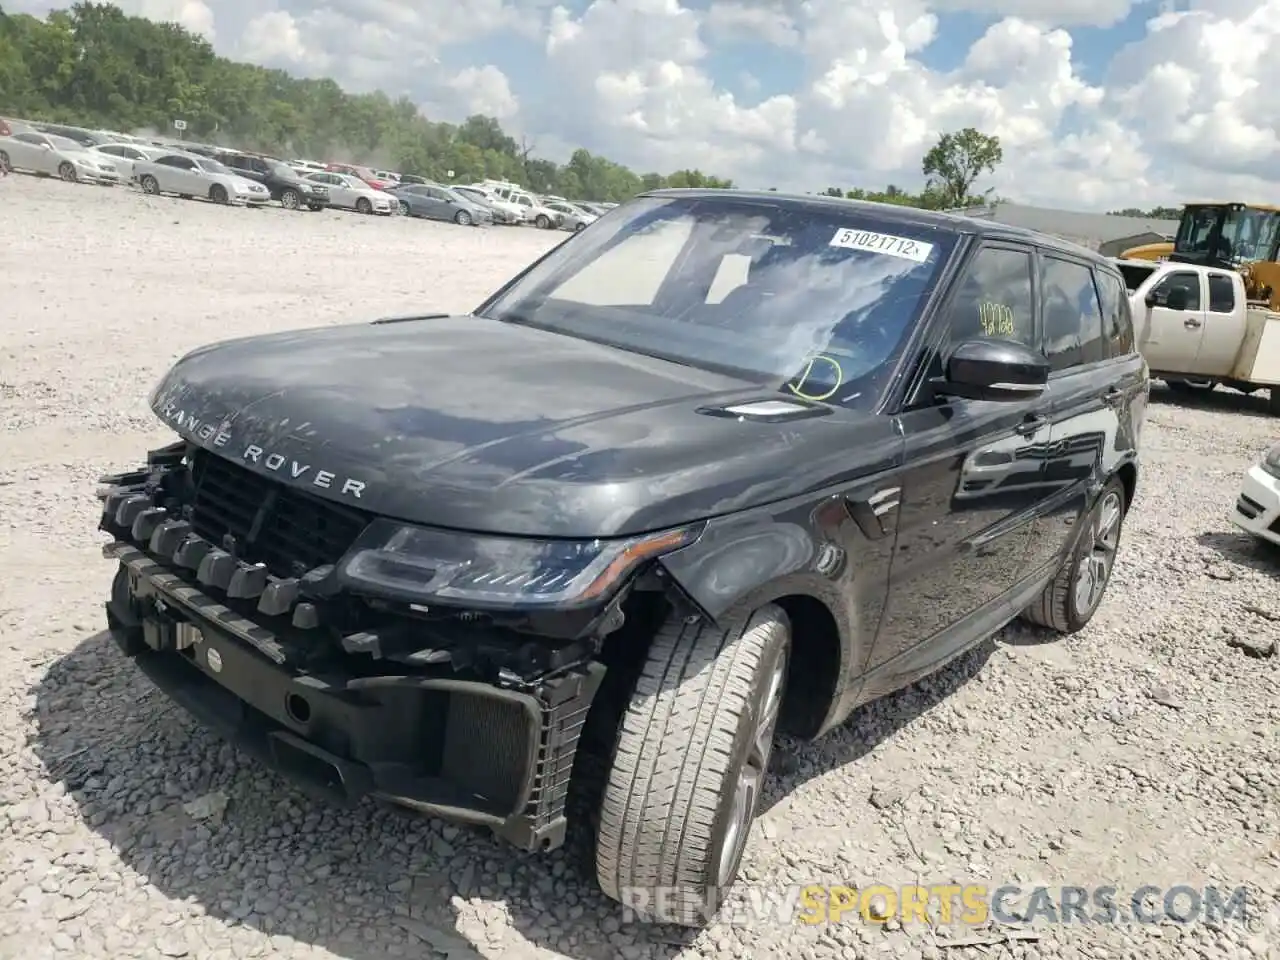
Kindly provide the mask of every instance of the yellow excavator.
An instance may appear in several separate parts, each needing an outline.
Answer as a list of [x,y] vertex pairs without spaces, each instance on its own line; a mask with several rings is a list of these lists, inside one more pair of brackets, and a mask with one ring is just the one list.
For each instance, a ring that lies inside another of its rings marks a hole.
[[1121,258],[1192,263],[1235,270],[1243,275],[1247,294],[1251,302],[1264,303],[1272,310],[1280,311],[1280,206],[1234,202],[1222,203],[1202,203],[1185,204],[1175,239],[1171,242],[1151,243],[1133,247],[1123,252]]

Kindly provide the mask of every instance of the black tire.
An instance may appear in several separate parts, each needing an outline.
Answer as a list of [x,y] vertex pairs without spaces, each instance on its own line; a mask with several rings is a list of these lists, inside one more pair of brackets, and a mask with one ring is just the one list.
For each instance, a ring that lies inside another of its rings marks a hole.
[[189,200],[193,199],[193,194],[179,194],[180,199]]
[[314,205],[308,205],[309,211],[314,212],[319,212],[326,208],[322,205]]
[[473,223],[471,215],[467,211],[459,210],[453,218],[455,223],[461,226],[469,226]]
[[1272,387],[1269,391],[1269,396],[1267,408],[1269,413],[1274,416],[1280,416],[1280,387]]
[[548,229],[550,226],[550,219],[544,214],[539,214],[535,219],[536,226],[541,229]]
[[1213,385],[1185,380],[1173,379],[1175,380],[1167,380],[1166,384],[1170,391],[1181,394],[1186,394],[1207,392],[1213,389]]
[[[773,715],[766,742],[771,746],[785,682],[790,646],[790,627],[784,612],[770,604],[755,613],[743,629],[726,633],[702,621],[687,623],[676,616],[666,622],[653,639],[619,726],[601,801],[595,853],[597,879],[605,895],[628,904],[642,919],[698,927],[712,917],[735,880],[759,798],[758,787],[741,817],[734,818],[735,786],[744,770],[767,769],[768,747],[762,758],[755,744],[757,722],[765,711]],[[637,904],[628,889],[675,888],[664,903]],[[736,843],[730,832],[735,821],[741,825]]]
[[580,221],[575,224],[574,232],[579,232],[585,228],[586,224]]
[[281,193],[281,204],[285,209],[296,210],[300,208],[300,196],[297,191],[291,189],[287,189]]
[[[1102,601],[1113,570],[1128,507],[1124,485],[1118,477],[1111,477],[1079,523],[1081,528],[1076,544],[1040,597],[1020,614],[1023,619],[1036,625],[1052,629],[1063,634],[1073,634],[1089,623]],[[1078,589],[1084,564],[1103,555],[1107,555],[1104,573],[1094,563],[1094,575],[1102,580],[1097,591],[1091,598],[1080,598]],[[1113,507],[1117,512],[1114,517],[1114,534],[1108,549],[1101,546],[1100,535]]]
[[355,210],[359,213],[367,215],[373,212],[372,204],[367,198],[361,197],[356,200]]
[[9,173],[12,169],[9,156],[6,151],[0,150],[0,175]]
[[58,175],[64,181],[73,183],[78,181],[78,175],[73,164],[69,162],[63,162],[58,168]]
[[160,193],[158,182],[154,176],[150,175],[144,175],[140,180],[140,185],[144,193],[151,195],[159,195]]
[[210,187],[209,199],[216,203],[225,204],[229,202],[229,197],[226,188],[219,184],[215,184]]

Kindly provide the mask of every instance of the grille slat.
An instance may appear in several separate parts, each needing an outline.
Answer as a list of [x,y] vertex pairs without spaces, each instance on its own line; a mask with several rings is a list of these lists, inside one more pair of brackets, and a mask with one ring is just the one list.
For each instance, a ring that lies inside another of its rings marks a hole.
[[[291,488],[280,481],[258,475],[247,468],[200,450],[193,455],[191,469],[194,490],[190,518],[196,533],[218,545],[229,534],[236,539],[237,555],[246,562],[264,563],[271,574],[280,577],[298,576],[316,567],[337,562],[372,518],[367,514]],[[268,511],[254,539],[249,541],[259,509],[266,503]]]

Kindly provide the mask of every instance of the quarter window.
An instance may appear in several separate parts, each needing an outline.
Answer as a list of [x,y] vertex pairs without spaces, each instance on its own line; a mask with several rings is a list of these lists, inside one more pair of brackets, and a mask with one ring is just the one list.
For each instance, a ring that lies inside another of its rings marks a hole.
[[1032,259],[1029,251],[1000,247],[986,247],[978,252],[970,263],[951,308],[949,342],[953,345],[969,339],[994,338],[1014,340],[1030,346],[1035,343],[1034,306],[1032,280]]
[[1222,274],[1210,273],[1207,278],[1208,282],[1209,311],[1217,313],[1232,313],[1235,308],[1235,289],[1230,277]]
[[1046,255],[1043,262],[1044,353],[1055,371],[1101,360],[1105,357],[1102,312],[1091,268],[1082,264]]

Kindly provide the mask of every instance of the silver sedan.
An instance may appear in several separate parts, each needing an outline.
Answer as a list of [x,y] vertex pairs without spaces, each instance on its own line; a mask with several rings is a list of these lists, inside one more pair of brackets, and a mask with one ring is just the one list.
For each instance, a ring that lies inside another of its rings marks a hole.
[[111,158],[92,152],[77,142],[57,135],[28,131],[14,133],[10,136],[0,137],[0,164],[9,168],[43,175],[56,176],[68,182],[83,181],[108,184],[120,184],[122,177],[117,165]]

